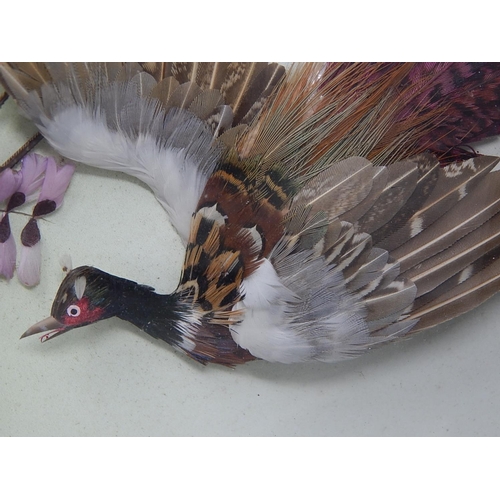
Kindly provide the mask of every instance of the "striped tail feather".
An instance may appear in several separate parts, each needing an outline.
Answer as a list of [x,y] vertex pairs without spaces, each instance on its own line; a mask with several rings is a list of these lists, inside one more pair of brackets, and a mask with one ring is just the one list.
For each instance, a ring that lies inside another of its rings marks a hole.
[[398,230],[395,228],[381,240],[381,245],[389,250],[393,250],[406,241],[414,237],[428,227],[445,213],[454,208],[458,202],[466,196],[496,165],[497,158],[485,156],[447,165],[436,169],[437,161],[431,158],[429,160],[433,166],[431,168],[435,178],[428,186],[425,193],[421,193],[420,209],[416,203],[408,203],[408,207],[405,224]]
[[428,328],[471,310],[500,290],[498,259],[500,251],[500,172],[491,172],[500,159],[492,157],[480,157],[455,163],[439,170],[440,178],[424,204],[415,213],[407,224],[390,238],[376,243],[382,248],[387,249],[399,265],[400,278],[412,282],[416,288],[415,301],[403,316],[409,320],[418,320],[412,332]]
[[[495,252],[495,257],[488,266],[483,268],[484,262],[483,258],[467,267],[448,280],[439,287],[435,289],[434,294],[438,297],[420,306],[425,300],[415,302],[415,309],[409,314],[409,319],[414,319],[418,321],[413,331],[418,331],[429,328],[454,318],[471,310],[490,298],[500,290],[500,252],[497,246]],[[476,272],[476,268],[481,269]],[[426,299],[425,295],[421,298]]]
[[[431,150],[442,161],[450,162],[467,156],[463,147],[472,142],[500,133],[500,64],[444,63],[318,63],[292,67],[274,99],[266,105],[251,133],[240,141],[239,150],[242,156],[263,155],[263,162],[284,161],[292,172],[312,174],[326,165],[353,156],[367,157],[376,165],[386,165]],[[314,164],[314,169],[305,169]]]
[[491,219],[500,209],[500,172],[492,172],[472,192],[473,196],[467,196],[454,206],[453,210],[446,212],[445,216],[441,217],[426,230],[420,233],[403,244],[391,253],[400,263],[402,272],[414,268],[443,250],[449,248],[462,238]]
[[412,279],[418,287],[418,297],[422,296],[426,297],[428,293],[435,289],[454,276],[460,276],[460,283],[467,277],[481,270],[490,262],[488,256],[497,251],[500,244],[500,214],[497,213],[494,217],[461,239],[455,244],[430,258],[418,265],[418,269],[411,269],[402,275]]
[[[450,161],[458,157],[462,158],[467,156],[468,152],[460,148],[467,144],[500,134],[500,67],[498,63],[418,63],[408,76],[409,81],[421,80],[425,82],[426,78],[421,77],[426,74],[432,74],[432,84],[424,86],[417,96],[419,102],[425,102],[426,107],[435,109],[443,106],[446,110],[446,116],[418,140],[420,145],[429,149],[441,158]],[[401,118],[411,115],[415,100],[401,113]]]
[[[438,180],[426,196],[417,197],[418,202],[412,207],[412,196],[405,204],[402,210],[412,214],[405,225],[385,239],[373,243],[374,247],[385,249],[398,265],[398,279],[415,287],[414,302],[403,311],[399,319],[406,321],[418,320],[411,331],[418,331],[450,319],[474,308],[500,290],[498,259],[500,252],[500,172],[490,172],[500,161],[494,157],[479,157],[460,162],[456,162],[438,170]],[[393,221],[399,221],[398,213],[386,225],[392,229]],[[380,297],[380,292],[371,293],[370,297]],[[429,157],[432,172],[434,161]],[[380,315],[381,302],[376,309]]]
[[[419,321],[413,329],[422,330],[474,308],[500,289],[497,260],[500,253],[500,172],[490,172],[499,163],[499,157],[479,157],[459,162],[438,169],[438,179],[433,186],[416,197],[410,196],[399,211],[407,214],[403,217],[398,212],[378,230],[383,232],[386,227],[391,236],[380,241],[372,240],[373,247],[379,251],[371,256],[380,259],[380,250],[385,250],[398,268],[398,279],[406,283],[398,292],[414,287],[414,303],[406,302],[408,306],[399,319]],[[368,305],[382,318],[389,317],[383,311],[383,303],[391,310],[390,301],[384,301],[384,288],[379,286],[367,295]],[[370,260],[360,266],[356,264],[356,273],[351,272],[358,282],[369,269]],[[429,167],[426,171],[433,172],[436,161],[431,156],[426,155]],[[397,223],[402,218],[407,219],[406,224],[402,227]],[[370,287],[377,282],[365,279]],[[393,225],[400,228],[393,232]],[[421,156],[417,161],[425,163]],[[377,307],[372,307],[374,299]]]

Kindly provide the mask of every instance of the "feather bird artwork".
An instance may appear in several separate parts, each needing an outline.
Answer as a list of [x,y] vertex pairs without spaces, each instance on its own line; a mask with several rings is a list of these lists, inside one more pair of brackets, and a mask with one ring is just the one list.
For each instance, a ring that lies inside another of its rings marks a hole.
[[87,265],[69,271],[56,294],[50,317],[29,328],[23,337],[41,333],[44,341],[75,328],[111,317],[121,318],[201,362],[232,366],[256,359],[286,363],[343,360],[449,320],[481,304],[500,289],[500,172],[492,171],[500,158],[477,155],[467,144],[500,133],[500,65],[467,63],[313,63],[292,65],[288,70],[276,63],[145,63],[41,64],[1,64],[0,81],[55,150],[70,160],[132,175],[147,184],[170,217],[186,248],[178,287],[169,295],[158,294],[151,288]]

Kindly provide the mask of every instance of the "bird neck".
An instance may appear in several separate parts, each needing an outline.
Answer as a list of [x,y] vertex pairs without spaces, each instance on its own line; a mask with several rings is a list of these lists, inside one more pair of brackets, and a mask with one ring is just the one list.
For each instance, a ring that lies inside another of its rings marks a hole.
[[178,326],[182,318],[183,307],[179,302],[176,294],[168,295],[157,294],[153,288],[118,277],[115,283],[116,316],[133,324],[153,337],[162,339],[172,345],[176,345],[182,342],[183,335]]

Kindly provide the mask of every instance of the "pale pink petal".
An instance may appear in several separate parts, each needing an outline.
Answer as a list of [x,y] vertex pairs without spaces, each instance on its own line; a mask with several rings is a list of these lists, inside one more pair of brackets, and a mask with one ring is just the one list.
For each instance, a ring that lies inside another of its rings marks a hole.
[[39,283],[40,279],[41,255],[41,238],[37,220],[32,217],[21,232],[21,254],[20,263],[17,272],[19,280],[26,286],[33,286]]
[[30,247],[24,246],[21,247],[21,252],[20,263],[17,271],[18,279],[26,286],[32,287],[38,284],[40,280],[41,258],[41,241]]
[[53,158],[49,158],[48,161],[45,177],[39,198],[39,202],[47,200],[55,202],[56,208],[60,206],[63,200],[64,194],[68,187],[75,169],[74,165],[65,165],[59,168],[57,166]]
[[9,198],[17,191],[21,183],[22,179],[22,174],[9,168],[0,173],[0,203]]
[[31,154],[23,157],[21,170],[22,174],[22,181],[18,190],[26,195],[26,202],[33,201],[36,197],[36,193],[41,186],[42,185],[49,158],[43,157],[37,154]]
[[13,276],[15,267],[16,257],[16,246],[11,230],[7,213],[0,222],[0,276],[3,276],[10,280]]

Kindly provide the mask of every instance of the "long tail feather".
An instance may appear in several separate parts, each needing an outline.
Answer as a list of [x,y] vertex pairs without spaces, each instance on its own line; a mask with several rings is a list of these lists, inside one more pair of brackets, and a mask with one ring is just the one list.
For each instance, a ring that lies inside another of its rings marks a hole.
[[[310,64],[293,68],[273,101],[267,105],[252,133],[242,139],[238,149],[243,156],[263,155],[263,162],[286,162],[291,172],[302,173],[307,165],[309,174],[327,164],[353,156],[362,156],[372,160],[375,164],[387,164],[430,150],[437,152],[440,158],[452,160],[451,149],[500,132],[500,64],[479,65],[460,63],[416,64],[339,64]],[[468,120],[462,122],[464,113]]]

